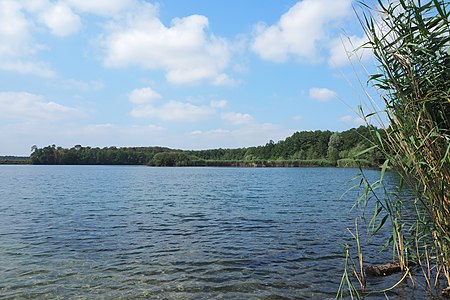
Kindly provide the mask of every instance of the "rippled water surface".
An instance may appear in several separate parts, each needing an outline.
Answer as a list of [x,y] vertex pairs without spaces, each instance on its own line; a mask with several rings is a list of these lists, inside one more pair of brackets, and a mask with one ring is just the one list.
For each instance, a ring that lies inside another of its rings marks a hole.
[[[346,182],[359,172],[354,169],[301,168],[250,169],[240,168],[170,168],[95,166],[0,166],[0,298],[17,298],[136,299],[332,299],[336,294],[343,268],[342,248],[338,243],[348,240],[347,227],[353,225],[354,215],[350,210],[357,196],[355,191],[342,196],[351,185]],[[376,178],[377,172],[368,170],[368,175]]]

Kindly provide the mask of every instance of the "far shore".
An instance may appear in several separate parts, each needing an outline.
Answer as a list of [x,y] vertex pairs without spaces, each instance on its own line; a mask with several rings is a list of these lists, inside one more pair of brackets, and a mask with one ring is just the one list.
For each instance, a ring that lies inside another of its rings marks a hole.
[[354,160],[349,161],[348,159],[338,161],[335,163],[325,160],[282,160],[272,161],[270,160],[266,161],[262,160],[250,161],[241,161],[237,160],[233,161],[205,160],[191,161],[185,164],[179,165],[176,164],[172,165],[142,164],[130,163],[108,164],[82,164],[84,163],[76,164],[33,164],[29,157],[15,156],[0,156],[0,165],[95,165],[100,166],[104,165],[119,166],[130,166],[137,165],[153,167],[227,167],[250,168],[306,168],[310,167],[353,168],[378,169],[379,167],[368,165],[363,162]]

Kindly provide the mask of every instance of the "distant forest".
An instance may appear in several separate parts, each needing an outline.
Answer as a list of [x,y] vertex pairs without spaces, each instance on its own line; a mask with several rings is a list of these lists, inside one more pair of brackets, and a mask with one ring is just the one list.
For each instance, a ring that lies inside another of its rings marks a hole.
[[29,164],[30,162],[30,161],[29,157],[19,156],[0,156],[0,164]]
[[[187,150],[172,149],[164,147],[116,147],[94,148],[86,146],[77,145],[69,149],[52,145],[41,148],[33,146],[30,158],[30,164],[91,165],[139,165],[162,166],[231,166],[254,167],[299,167],[303,166],[376,167],[383,163],[384,158],[378,150],[371,150],[359,155],[373,145],[373,139],[368,127],[362,126],[342,132],[320,131],[307,131],[297,132],[284,140],[276,142],[271,140],[263,146],[233,149]],[[384,135],[383,130],[379,130],[380,135]]]

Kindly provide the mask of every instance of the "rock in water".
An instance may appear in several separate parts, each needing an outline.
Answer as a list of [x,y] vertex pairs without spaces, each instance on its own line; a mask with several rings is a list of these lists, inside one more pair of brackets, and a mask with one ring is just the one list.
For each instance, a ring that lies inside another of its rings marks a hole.
[[372,277],[386,276],[390,275],[394,273],[401,272],[401,267],[399,262],[392,262],[385,264],[381,265],[369,266],[365,269],[366,276],[374,276]]

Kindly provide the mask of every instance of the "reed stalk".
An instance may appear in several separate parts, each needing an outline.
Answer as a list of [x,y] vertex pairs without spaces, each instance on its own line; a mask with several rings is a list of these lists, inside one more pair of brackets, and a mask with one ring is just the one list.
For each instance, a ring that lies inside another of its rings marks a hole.
[[[376,189],[384,189],[382,178],[376,184],[366,183],[366,200],[357,202],[366,202],[368,198],[375,199],[375,210],[371,219],[372,233],[376,234],[382,227],[391,226],[392,234],[388,243],[392,245],[393,257],[399,261],[404,271],[408,271],[410,260],[414,261],[420,268],[428,288],[432,293],[440,284],[450,286],[450,23],[449,2],[444,0],[378,0],[375,8],[361,0],[358,16],[368,38],[367,46],[371,49],[378,66],[374,74],[370,74],[369,81],[375,88],[385,107],[384,111],[376,109],[361,117],[377,122],[384,131],[385,137],[381,138],[378,132],[373,131],[375,146],[382,151],[387,159],[382,169],[382,177],[385,169],[392,169],[399,173],[405,185],[415,192],[415,199],[402,199],[401,193],[393,194],[385,190],[384,196],[368,197],[376,194]],[[415,207],[412,213],[417,222],[406,222],[403,214],[407,211],[407,207]],[[366,107],[377,108],[377,100],[369,96]]]

